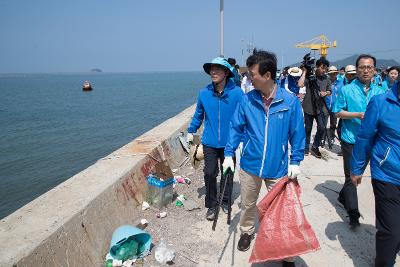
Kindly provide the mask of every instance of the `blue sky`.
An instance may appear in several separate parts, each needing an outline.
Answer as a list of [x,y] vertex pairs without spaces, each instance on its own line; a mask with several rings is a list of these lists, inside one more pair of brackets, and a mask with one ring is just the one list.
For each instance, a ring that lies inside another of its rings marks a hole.
[[[84,72],[96,67],[108,72],[177,71],[196,71],[202,69],[202,64],[219,55],[219,0],[205,0],[201,1],[187,0],[141,0],[70,0],[66,1],[54,0],[0,0],[0,73],[49,72]],[[337,60],[356,53],[369,52],[379,58],[400,60],[400,36],[398,26],[399,21],[400,1],[392,0],[382,1],[362,0],[350,1],[311,1],[225,0],[225,57],[236,57],[238,63],[242,62],[241,50],[254,38],[255,47],[272,51],[277,54],[280,66],[300,61],[306,50],[294,48],[294,44],[311,39],[323,33],[331,40],[337,40],[338,48],[329,50],[328,60]]]

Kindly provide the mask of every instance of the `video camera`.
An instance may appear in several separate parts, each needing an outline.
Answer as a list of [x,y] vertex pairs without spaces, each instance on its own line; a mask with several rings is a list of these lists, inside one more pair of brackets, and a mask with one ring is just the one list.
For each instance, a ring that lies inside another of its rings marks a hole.
[[307,53],[303,58],[303,61],[301,66],[305,68],[307,72],[307,76],[310,76],[314,74],[314,70],[315,58],[313,57],[311,57],[311,53]]
[[[303,58],[302,67],[306,68],[306,77],[308,80],[308,90],[310,90],[312,102],[313,109],[315,114],[322,114],[329,109],[326,106],[325,100],[321,98],[320,89],[317,82],[317,78],[315,72],[315,58],[311,57],[311,53],[307,53]],[[324,129],[324,140],[326,137],[328,142],[328,146],[330,149],[332,148],[333,140],[330,135],[326,128],[326,119],[325,114],[322,118]]]

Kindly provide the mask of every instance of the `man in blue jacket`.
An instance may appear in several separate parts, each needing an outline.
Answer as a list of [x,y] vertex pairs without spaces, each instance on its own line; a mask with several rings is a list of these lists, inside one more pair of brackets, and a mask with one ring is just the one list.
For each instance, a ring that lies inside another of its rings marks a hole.
[[375,266],[394,266],[397,252],[398,254],[400,247],[400,122],[400,90],[398,86],[383,94],[379,95],[372,98],[368,106],[363,120],[353,149],[351,167],[352,175],[351,179],[355,186],[361,183],[362,175],[369,158],[371,159],[370,165],[373,189],[375,197],[376,226],[377,230],[376,237],[376,255]]
[[[188,128],[187,142],[193,142],[193,135],[205,120],[202,138],[204,157],[204,176],[206,191],[205,202],[205,206],[208,210],[206,216],[207,220],[213,220],[215,216],[215,208],[217,205],[217,190],[218,162],[219,158],[221,172],[222,174],[222,163],[224,159],[224,150],[228,134],[229,122],[238,102],[240,101],[243,95],[242,89],[234,84],[235,83],[229,79],[235,75],[230,69],[230,65],[224,58],[218,57],[213,60],[209,63],[205,63],[203,66],[204,71],[211,76],[212,83],[200,90],[198,97],[196,109],[191,122]],[[227,212],[227,206],[229,195],[232,191],[233,183],[228,183],[225,191],[222,206],[224,211]],[[225,182],[221,179],[221,185]]]
[[356,227],[360,225],[359,220],[360,214],[358,208],[358,202],[357,189],[352,183],[350,175],[351,157],[354,143],[368,103],[373,96],[384,93],[383,89],[371,83],[376,65],[376,59],[370,55],[360,55],[356,62],[356,66],[357,78],[349,84],[345,86],[339,91],[333,110],[338,118],[342,119],[341,128],[341,146],[343,157],[343,165],[345,177],[345,181],[339,195],[338,201],[343,204],[348,213],[350,219],[349,223],[351,227]]
[[[332,143],[334,140],[335,132],[337,123],[337,119],[335,115],[332,111],[338,92],[341,88],[343,86],[343,82],[338,80],[337,78],[338,74],[338,69],[334,66],[330,66],[327,73],[330,79],[331,83],[331,94],[325,97],[326,106],[328,110],[330,125],[329,129],[326,130],[329,131],[329,138],[330,136]],[[327,133],[325,133],[325,137],[328,138]],[[327,117],[324,122],[327,123]]]
[[[224,173],[229,169],[234,170],[234,164],[233,157],[239,144],[243,140],[244,148],[243,148],[240,162],[241,166],[240,176],[241,188],[241,213],[240,224],[241,236],[237,246],[240,251],[246,251],[249,247],[254,234],[256,215],[256,203],[263,180],[269,189],[282,177],[296,178],[300,173],[299,163],[304,159],[305,133],[303,114],[300,102],[296,96],[283,88],[278,88],[275,79],[277,64],[276,56],[269,52],[255,50],[246,62],[252,82],[256,90],[251,91],[244,96],[236,109],[231,121],[228,140],[225,149],[225,158],[223,166]],[[288,142],[291,146],[290,162],[288,167]],[[293,263],[286,262],[285,266],[294,266]]]

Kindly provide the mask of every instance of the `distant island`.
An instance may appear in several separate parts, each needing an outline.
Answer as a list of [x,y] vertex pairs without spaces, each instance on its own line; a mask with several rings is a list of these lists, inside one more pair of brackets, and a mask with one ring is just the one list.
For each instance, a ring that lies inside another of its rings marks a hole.
[[98,73],[102,72],[102,70],[97,68],[92,69],[89,71],[93,72],[98,72]]
[[[338,67],[344,67],[347,65],[352,64],[350,65],[355,65],[357,59],[359,55],[352,55],[352,56],[345,58],[341,60],[336,60],[338,61],[331,62],[331,65],[334,65]],[[399,66],[400,64],[396,61],[392,59],[381,59],[377,58],[377,60],[376,64],[378,68],[385,68],[393,66]]]

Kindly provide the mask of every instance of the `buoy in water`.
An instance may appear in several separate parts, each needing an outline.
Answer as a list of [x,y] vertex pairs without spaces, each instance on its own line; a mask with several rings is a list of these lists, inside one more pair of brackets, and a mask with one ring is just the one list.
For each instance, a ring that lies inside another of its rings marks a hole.
[[82,89],[84,91],[89,91],[93,90],[93,89],[89,81],[85,81],[83,84]]

